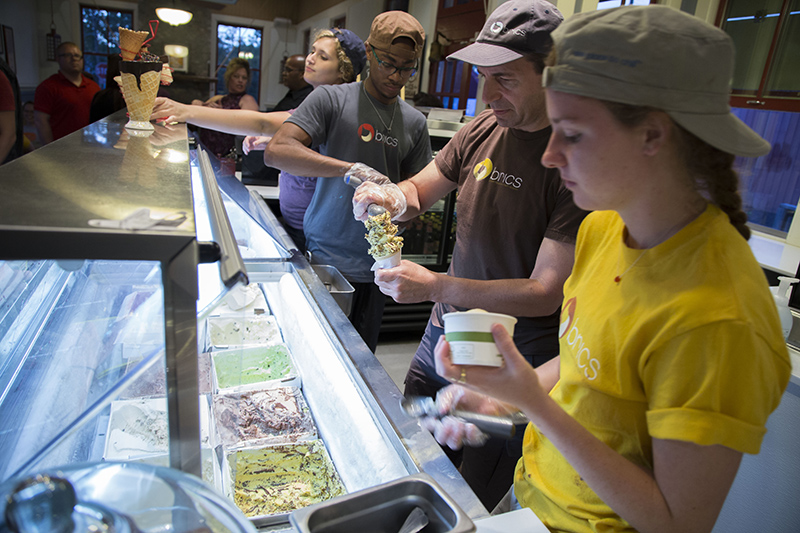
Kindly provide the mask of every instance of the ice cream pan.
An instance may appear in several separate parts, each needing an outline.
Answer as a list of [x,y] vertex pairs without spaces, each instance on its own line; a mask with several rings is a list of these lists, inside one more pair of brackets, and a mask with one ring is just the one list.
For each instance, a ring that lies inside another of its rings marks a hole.
[[[507,439],[511,439],[516,433],[515,423],[519,423],[524,421],[516,421],[512,418],[488,415],[460,410],[453,410],[447,415],[456,417],[473,424],[485,433],[491,436]],[[401,407],[405,413],[414,418],[419,418],[425,416],[432,416],[438,418],[444,416],[438,412],[433,398],[422,396],[414,396],[401,399]]]

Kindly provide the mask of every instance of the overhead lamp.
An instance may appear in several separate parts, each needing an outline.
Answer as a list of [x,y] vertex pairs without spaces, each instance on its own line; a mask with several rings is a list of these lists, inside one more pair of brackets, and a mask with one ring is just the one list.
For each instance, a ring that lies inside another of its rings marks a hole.
[[193,15],[191,12],[179,9],[160,7],[155,10],[157,17],[161,20],[171,25],[176,26],[185,24],[192,20]]
[[188,47],[182,45],[168,44],[164,46],[164,50],[166,54],[171,57],[180,58],[187,57],[189,52]]

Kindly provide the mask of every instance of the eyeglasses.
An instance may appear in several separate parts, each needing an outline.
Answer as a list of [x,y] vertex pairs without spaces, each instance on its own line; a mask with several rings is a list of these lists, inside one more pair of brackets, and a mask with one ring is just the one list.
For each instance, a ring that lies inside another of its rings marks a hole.
[[76,60],[80,60],[83,59],[83,55],[81,54],[62,53],[57,55],[59,55],[59,57],[64,57],[71,58]]
[[389,76],[399,73],[401,77],[407,77],[411,78],[416,75],[418,68],[418,64],[416,64],[412,67],[398,67],[390,63],[382,61],[375,52],[375,47],[371,45],[372,52],[379,65],[379,68],[384,75]]

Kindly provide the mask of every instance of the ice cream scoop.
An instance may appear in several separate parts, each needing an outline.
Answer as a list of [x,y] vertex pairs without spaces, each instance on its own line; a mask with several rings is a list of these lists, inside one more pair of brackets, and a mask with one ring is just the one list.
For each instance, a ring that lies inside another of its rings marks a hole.
[[[377,204],[369,204],[367,211],[370,216],[378,216],[386,212],[385,208]],[[362,180],[354,176],[345,176],[344,179],[345,183],[350,184],[353,188],[357,188],[362,182]]]
[[516,431],[515,422],[512,418],[488,415],[460,410],[454,410],[444,415],[438,412],[433,397],[413,396],[401,399],[401,407],[405,413],[414,418],[429,416],[440,418],[447,415],[459,418],[478,427],[483,432],[496,437],[507,439],[513,438]]

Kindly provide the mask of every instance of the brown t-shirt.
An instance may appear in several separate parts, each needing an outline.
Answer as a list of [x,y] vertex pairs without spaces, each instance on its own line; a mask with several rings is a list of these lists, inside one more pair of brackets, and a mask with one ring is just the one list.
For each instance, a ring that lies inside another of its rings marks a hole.
[[[548,127],[535,133],[499,127],[491,110],[487,110],[461,129],[436,156],[435,161],[438,168],[446,178],[459,184],[456,211],[457,231],[453,257],[448,274],[456,277],[480,280],[529,278],[533,270],[541,243],[544,238],[571,243],[575,243],[578,227],[587,213],[574,205],[571,192],[564,187],[557,170],[544,168],[540,161],[552,129]],[[545,317],[518,317],[514,338],[519,350],[526,355],[554,354],[558,352],[557,332],[559,312]],[[433,324],[441,327],[444,313],[463,309],[437,302],[433,312]]]

